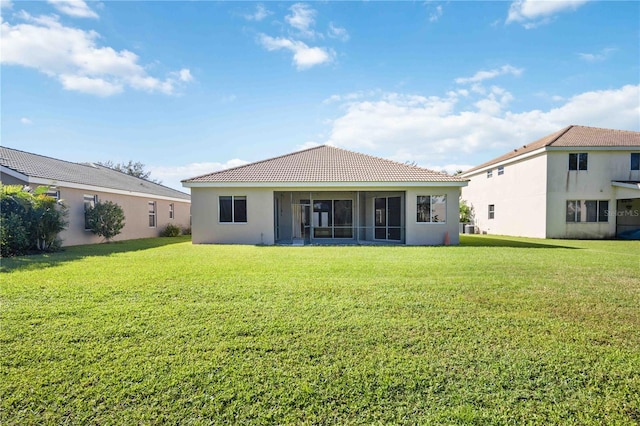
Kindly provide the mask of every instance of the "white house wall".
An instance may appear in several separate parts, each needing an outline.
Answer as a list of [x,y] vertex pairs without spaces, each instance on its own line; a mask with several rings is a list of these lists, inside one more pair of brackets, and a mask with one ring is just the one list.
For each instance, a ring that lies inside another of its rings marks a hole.
[[[272,188],[222,188],[192,187],[192,240],[194,244],[210,243],[233,244],[263,244],[270,245],[275,243],[274,193],[283,196],[280,202],[288,205],[292,201],[288,194],[293,193],[296,201],[303,199],[354,199],[354,210],[358,191],[361,195],[361,199],[357,204],[362,203],[362,193],[378,192],[382,194],[404,192],[406,213],[405,217],[406,245],[443,245],[447,234],[450,244],[459,244],[458,228],[460,187],[384,187],[376,188],[342,187],[338,189],[334,186],[306,188],[302,187]],[[424,224],[417,222],[416,201],[419,195],[447,195],[447,223]],[[219,223],[218,202],[219,196],[247,196],[247,223],[236,224],[228,223]],[[284,239],[291,221],[289,209],[283,208],[279,219],[282,233],[279,238]]]
[[[192,202],[192,241],[196,244],[208,243],[227,244],[265,244],[270,245],[274,244],[274,208],[273,189],[263,188],[191,188]],[[246,196],[247,214],[247,223],[219,223],[219,196]]]
[[[549,205],[547,220],[548,225],[547,236],[551,238],[610,238],[615,236],[616,230],[616,222],[617,190],[612,184],[612,180],[640,180],[640,171],[630,171],[630,151],[581,150],[577,149],[573,151],[549,151],[548,156],[548,167],[549,171],[548,186],[548,201]],[[566,223],[566,200],[608,200],[610,213],[608,222],[592,222]],[[588,152],[588,161],[587,170],[568,171],[568,157],[570,152],[575,153]]]
[[[468,177],[470,181],[468,185],[462,189],[462,198],[474,209],[476,232],[491,234],[546,238],[546,158],[543,152],[538,155],[522,160],[504,164],[504,174],[498,176],[498,166],[491,166],[492,177],[488,178],[486,169],[482,169]],[[494,205],[494,218],[489,220],[489,205]]]

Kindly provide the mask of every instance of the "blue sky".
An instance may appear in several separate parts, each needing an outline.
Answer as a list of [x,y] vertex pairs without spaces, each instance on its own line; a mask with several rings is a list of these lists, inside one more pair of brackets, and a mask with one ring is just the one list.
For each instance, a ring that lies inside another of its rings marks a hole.
[[553,1],[439,2],[249,2],[45,1],[1,1],[1,139],[5,146],[71,161],[142,161],[163,184],[181,189],[179,180],[325,143],[360,152],[449,172],[470,167],[571,124],[640,131],[640,2]]

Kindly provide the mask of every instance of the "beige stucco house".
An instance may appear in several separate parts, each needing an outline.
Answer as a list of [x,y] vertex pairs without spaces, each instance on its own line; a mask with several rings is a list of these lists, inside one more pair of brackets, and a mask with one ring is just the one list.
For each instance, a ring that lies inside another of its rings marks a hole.
[[274,158],[185,180],[182,184],[192,190],[192,238],[194,243],[280,244],[383,244],[425,245],[458,244],[458,233],[460,188],[467,184],[465,179],[413,166],[324,145]]
[[631,237],[640,230],[640,132],[606,129],[572,125],[534,142],[523,146],[465,172],[461,176],[470,180],[461,197],[474,208],[476,232],[503,235],[549,238],[576,238],[591,239],[621,237]]
[[85,229],[85,208],[98,202],[109,201],[116,203],[122,207],[125,217],[125,225],[120,234],[113,238],[114,241],[158,236],[160,232],[169,224],[184,228],[190,227],[190,198],[188,194],[99,165],[74,163],[0,146],[0,183],[7,185],[26,185],[32,187],[45,186],[49,188],[49,194],[63,201],[68,208],[68,227],[60,235],[64,246],[87,244],[100,242],[101,238]]

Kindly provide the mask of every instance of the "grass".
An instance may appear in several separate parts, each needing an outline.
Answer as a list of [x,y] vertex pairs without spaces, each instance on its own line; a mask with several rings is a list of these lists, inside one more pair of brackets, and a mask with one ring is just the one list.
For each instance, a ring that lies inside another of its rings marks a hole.
[[193,245],[182,237],[69,248],[61,253],[2,260],[0,279],[0,424],[200,424],[223,423],[262,424],[636,424],[640,423],[640,242],[544,240],[465,236],[460,247],[281,247]]

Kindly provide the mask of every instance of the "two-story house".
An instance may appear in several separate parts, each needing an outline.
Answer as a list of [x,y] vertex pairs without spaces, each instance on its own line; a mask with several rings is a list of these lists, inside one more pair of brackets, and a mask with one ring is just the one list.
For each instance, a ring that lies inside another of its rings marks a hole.
[[492,234],[546,238],[576,238],[589,239],[622,237],[640,238],[640,132],[606,129],[572,125],[464,172],[461,177],[469,179],[469,185],[462,190],[462,197],[474,208],[476,232]]

